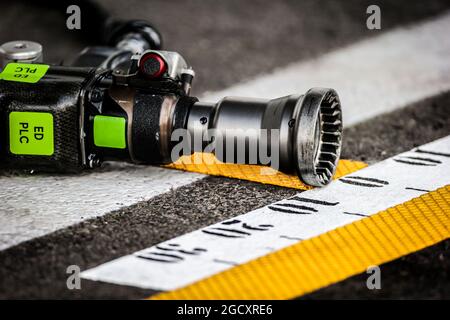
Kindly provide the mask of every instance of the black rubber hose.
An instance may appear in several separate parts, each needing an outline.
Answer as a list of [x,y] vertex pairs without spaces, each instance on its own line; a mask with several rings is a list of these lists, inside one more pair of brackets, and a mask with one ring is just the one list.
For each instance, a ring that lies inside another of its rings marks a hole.
[[114,46],[124,36],[129,33],[139,33],[148,43],[150,48],[155,49],[161,49],[162,45],[162,41],[160,33],[149,22],[141,20],[121,20],[113,18],[105,8],[94,1],[90,0],[61,0],[57,1],[51,0],[43,0],[39,1],[31,0],[21,0],[28,5],[32,5],[46,8],[56,10],[67,16],[66,9],[71,5],[78,5],[81,10],[81,34],[88,40],[93,43],[100,45],[107,45]]

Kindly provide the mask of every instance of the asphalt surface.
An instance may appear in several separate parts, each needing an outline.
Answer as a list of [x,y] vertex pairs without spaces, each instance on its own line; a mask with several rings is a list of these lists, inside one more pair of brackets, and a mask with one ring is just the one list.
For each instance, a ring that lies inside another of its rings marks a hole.
[[[387,30],[401,24],[410,23],[441,12],[450,5],[445,1],[392,1],[377,1],[383,8],[382,31],[369,32],[365,26],[365,9],[370,1],[279,1],[275,2],[265,1],[240,2],[236,1],[207,2],[201,1],[101,1],[109,5],[112,12],[125,18],[147,18],[160,28],[165,38],[166,48],[182,52],[197,71],[196,93],[222,88],[295,61],[303,60]],[[21,244],[0,252],[0,298],[140,298],[153,292],[134,288],[82,281],[82,290],[69,291],[66,286],[66,267],[75,263],[83,270],[230,217],[241,214],[295,194],[295,190],[217,177],[209,177],[202,180],[140,203]],[[425,100],[389,114],[381,116],[346,130],[342,157],[373,163],[450,134],[450,92]],[[382,266],[382,291],[369,291],[365,286],[365,274],[356,276],[311,294],[304,298],[450,298],[448,241],[434,246]],[[4,17],[1,22],[0,40],[20,39],[40,40],[46,47],[48,60],[55,61],[74,53],[87,44],[75,35],[71,38],[63,27],[65,22],[56,13],[36,10],[28,10],[19,2],[0,4]],[[8,28],[14,22],[16,28]]]
[[[219,177],[208,177],[202,180],[167,193],[96,219],[86,221],[74,226],[0,252],[0,297],[5,298],[75,298],[139,298],[154,292],[142,290],[83,281],[81,291],[69,291],[66,287],[66,267],[73,264],[78,265],[83,270],[197,229],[257,208],[296,194],[298,190],[277,187]],[[450,115],[447,108],[450,103],[450,92],[443,95],[374,119],[345,131],[344,157],[374,162],[450,134]],[[404,268],[404,259],[393,263],[385,272],[382,266],[383,282],[395,285],[396,291],[386,291],[386,295],[393,298],[432,297],[449,297],[448,266],[448,246],[436,245],[424,253],[414,254],[407,258],[418,267]],[[363,286],[358,279],[352,278],[344,290],[330,289],[318,292],[315,297],[326,298],[367,297],[372,291],[361,289],[359,296],[353,286]],[[420,273],[424,289],[419,292],[410,290],[411,283],[415,283],[418,270],[429,270]],[[382,295],[386,290],[380,290],[376,295]],[[431,112],[423,113],[424,108]],[[438,258],[431,259],[426,256]]]

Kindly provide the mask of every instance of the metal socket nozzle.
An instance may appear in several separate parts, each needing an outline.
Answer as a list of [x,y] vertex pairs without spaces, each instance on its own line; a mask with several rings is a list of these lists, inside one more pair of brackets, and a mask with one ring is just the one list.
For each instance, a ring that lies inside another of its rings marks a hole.
[[[244,163],[250,163],[251,155],[250,141],[257,141],[258,148],[265,148],[269,154],[275,146],[279,159],[279,170],[286,172],[296,172],[301,180],[311,186],[324,186],[332,180],[339,159],[342,139],[342,116],[341,107],[338,95],[333,89],[319,88],[312,88],[303,95],[292,95],[271,100],[227,97],[215,104],[199,102],[195,103],[190,110],[187,125],[190,135],[204,135],[207,129],[214,129],[222,141],[228,140],[237,141],[245,141],[245,148],[240,148],[239,144],[235,143],[235,149],[231,150],[234,156],[229,158],[230,150],[223,149],[219,152],[215,150],[216,157],[223,162]],[[199,146],[192,146],[192,151],[202,151],[206,144]],[[257,164],[265,164],[264,160],[258,157]],[[262,129],[269,131],[269,135],[261,135]],[[273,129],[277,130],[275,136],[270,136]],[[235,156],[245,152],[242,157]]]

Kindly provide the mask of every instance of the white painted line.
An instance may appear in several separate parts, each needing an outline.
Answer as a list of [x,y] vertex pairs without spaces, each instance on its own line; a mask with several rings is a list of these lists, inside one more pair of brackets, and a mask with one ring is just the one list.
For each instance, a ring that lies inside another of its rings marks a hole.
[[[445,14],[439,18],[407,29],[401,28],[372,39],[335,51],[315,60],[292,65],[274,73],[223,91],[205,95],[203,100],[216,101],[226,95],[236,95],[262,97],[276,97],[297,92],[303,93],[312,86],[326,86],[336,88],[340,95],[343,103],[345,125],[348,126],[378,114],[402,107],[411,102],[450,89],[450,42],[447,38],[447,34],[450,29],[450,14]],[[116,172],[96,173],[81,176],[27,177],[0,177],[0,250],[79,222],[87,218],[105,214],[113,210],[145,200],[170,189],[201,178],[203,176],[154,168],[128,166]],[[119,183],[123,184],[120,191],[113,194],[109,190],[111,186]]]
[[0,251],[27,240],[44,235],[57,230],[138,202],[146,200],[175,188],[188,184],[205,176],[203,175],[172,170],[155,167],[140,167],[125,164],[120,166],[116,165],[115,170],[78,176],[68,175],[46,175],[6,177],[0,177]]
[[91,280],[158,290],[172,290],[186,285],[229,268],[236,264],[241,264],[292,244],[298,241],[316,236],[333,229],[407,201],[429,191],[434,190],[450,183],[450,136],[386,160],[333,182],[329,186],[300,193],[295,196],[236,217],[184,235],[124,257],[120,258],[83,272],[81,277]]
[[410,27],[400,28],[383,34],[375,38],[368,39],[322,56],[315,60],[292,64],[275,72],[229,88],[225,90],[206,94],[203,98],[208,101],[217,101],[225,96],[249,96],[269,98],[275,98],[295,93],[303,93],[313,86],[334,88],[340,96],[343,109],[344,125],[349,126],[414,102],[450,89],[450,42],[448,33],[450,29],[450,13],[446,13],[437,19]]

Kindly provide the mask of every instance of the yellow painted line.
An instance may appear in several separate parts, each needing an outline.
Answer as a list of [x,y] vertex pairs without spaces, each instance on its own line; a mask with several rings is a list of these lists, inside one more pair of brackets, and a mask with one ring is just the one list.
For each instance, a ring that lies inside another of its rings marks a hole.
[[204,279],[182,288],[153,296],[149,299],[289,299],[300,296],[365,271],[370,265],[379,265],[424,248],[449,238],[450,214],[450,185],[441,188],[373,215],[293,245]]
[[[314,188],[305,184],[294,174],[288,174],[277,171],[269,167],[258,165],[250,165],[223,163],[216,159],[214,155],[209,153],[196,153],[190,156],[183,156],[174,163],[165,166],[165,167],[175,169],[217,176],[221,176],[256,182],[284,187],[294,188],[302,190],[308,190]],[[334,179],[336,179],[366,167],[368,165],[363,162],[348,160],[340,160],[338,164]]]

